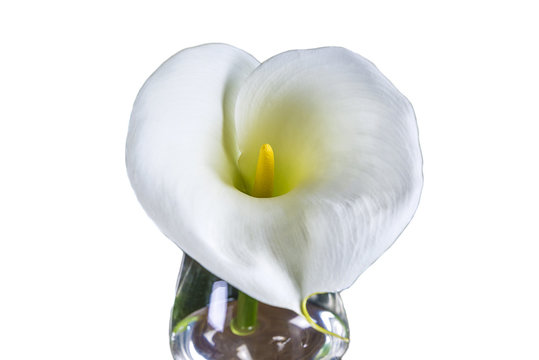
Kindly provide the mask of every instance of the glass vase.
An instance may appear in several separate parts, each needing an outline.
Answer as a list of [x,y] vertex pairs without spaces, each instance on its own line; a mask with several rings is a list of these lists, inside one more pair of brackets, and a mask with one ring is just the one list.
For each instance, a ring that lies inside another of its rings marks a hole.
[[[299,359],[341,359],[349,343],[335,336],[325,334],[313,329],[303,317],[290,310],[258,303],[257,321],[251,333],[244,335],[239,335],[230,327],[235,315],[239,291],[208,271],[189,256],[184,256],[177,283],[175,300],[171,315],[170,330],[170,345],[174,360],[198,359],[249,360],[280,359],[294,360]],[[348,321],[340,295],[336,293],[314,295],[307,301],[307,309],[311,317],[318,325],[331,332],[345,338],[349,337]]]

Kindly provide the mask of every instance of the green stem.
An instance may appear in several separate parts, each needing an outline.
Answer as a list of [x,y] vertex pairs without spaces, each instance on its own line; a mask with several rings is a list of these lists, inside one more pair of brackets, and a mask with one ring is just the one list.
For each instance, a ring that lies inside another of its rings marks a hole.
[[243,336],[251,334],[255,331],[257,323],[258,301],[252,298],[246,294],[238,290],[238,296],[236,312],[236,317],[232,321],[231,326],[231,330],[234,334],[238,335]]

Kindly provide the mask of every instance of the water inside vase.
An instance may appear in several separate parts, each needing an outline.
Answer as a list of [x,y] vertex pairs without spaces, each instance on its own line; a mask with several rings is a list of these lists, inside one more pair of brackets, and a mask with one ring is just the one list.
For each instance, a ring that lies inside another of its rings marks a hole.
[[[180,326],[171,335],[171,348],[175,360],[186,359],[236,359],[240,360],[291,359],[303,360],[312,359],[339,359],[346,350],[347,343],[336,337],[323,334],[313,329],[304,318],[289,310],[270,306],[259,303],[257,328],[253,334],[244,336],[235,335],[230,329],[230,323],[235,312],[236,300],[226,303],[226,316],[219,315],[215,316],[216,312],[210,306],[191,313]],[[346,334],[346,328],[341,319],[323,308],[308,303],[309,313],[318,324],[329,330],[338,334]]]

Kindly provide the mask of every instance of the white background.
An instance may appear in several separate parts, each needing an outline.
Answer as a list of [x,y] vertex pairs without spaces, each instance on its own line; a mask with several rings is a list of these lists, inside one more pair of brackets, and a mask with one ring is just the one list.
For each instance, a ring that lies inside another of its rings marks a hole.
[[346,359],[539,359],[539,209],[538,132],[539,110],[539,14],[528,1],[465,1],[382,1],[360,2],[228,1],[133,1],[4,1],[0,6],[0,359],[170,359],[168,344],[168,320],[181,253],[145,215],[129,185],[124,164],[124,146],[131,107],[140,86],[158,65],[182,48],[208,42],[226,42],[246,50],[261,60],[288,49],[342,45],[372,60],[413,103],[417,115],[424,158],[425,189],[416,217],[395,245],[344,294],[351,324],[352,340]]

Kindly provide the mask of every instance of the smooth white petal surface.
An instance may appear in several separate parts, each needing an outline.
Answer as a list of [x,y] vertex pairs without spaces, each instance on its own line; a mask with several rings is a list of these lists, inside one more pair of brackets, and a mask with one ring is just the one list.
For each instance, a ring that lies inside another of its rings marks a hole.
[[[360,56],[342,48],[326,48],[291,51],[276,56],[260,65],[249,55],[230,46],[212,44],[184,50],[165,62],[148,80],[137,97],[132,114],[127,145],[127,166],[132,185],[143,207],[164,233],[203,266],[249,295],[265,303],[300,312],[301,300],[312,293],[338,291],[347,287],[392,244],[411,219],[418,203],[422,184],[422,162],[414,113],[408,101],[372,64]],[[258,150],[263,143],[269,143],[275,151],[275,194],[280,196],[262,199],[252,197],[237,189],[249,192],[252,186]]]

